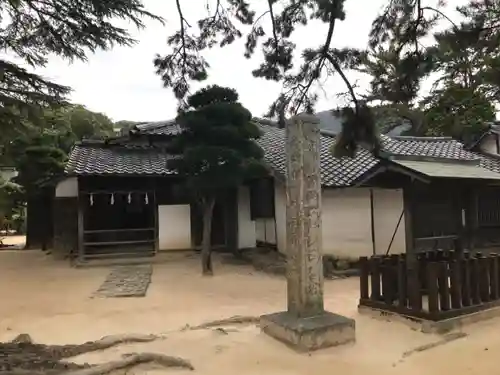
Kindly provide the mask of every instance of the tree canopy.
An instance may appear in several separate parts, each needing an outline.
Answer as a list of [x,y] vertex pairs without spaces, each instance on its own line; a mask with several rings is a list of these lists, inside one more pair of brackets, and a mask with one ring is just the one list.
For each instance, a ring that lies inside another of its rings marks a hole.
[[[70,88],[61,84],[50,81],[37,74],[32,70],[46,65],[51,54],[60,56],[69,60],[86,60],[88,52],[92,52],[98,49],[109,49],[115,45],[131,45],[135,42],[127,30],[117,25],[116,20],[121,19],[128,21],[137,27],[143,27],[145,18],[161,19],[145,10],[141,0],[96,1],[92,0],[16,0],[1,2],[0,11],[2,26],[0,33],[0,47],[6,55],[0,58],[1,79],[0,84],[0,112],[3,125],[7,124],[11,127],[21,121],[23,117],[29,115],[32,121],[37,120],[40,109],[64,103]],[[12,56],[11,61],[7,56]]]
[[168,161],[167,167],[185,178],[187,186],[197,199],[203,212],[203,219],[202,262],[204,274],[211,273],[212,269],[210,258],[210,243],[212,214],[216,199],[225,188],[236,188],[244,182],[253,178],[260,177],[267,172],[262,161],[263,151],[254,141],[260,137],[260,130],[252,121],[252,114],[238,102],[238,94],[232,89],[216,86],[210,86],[200,90],[187,98],[187,107],[177,116],[177,121],[183,131],[172,139],[168,149],[175,157]]
[[[260,49],[262,58],[251,73],[255,77],[280,82],[283,87],[281,94],[270,106],[268,115],[278,117],[283,125],[284,116],[304,111],[313,113],[321,82],[334,75],[341,77],[346,86],[349,104],[343,113],[347,120],[339,154],[352,154],[351,146],[361,140],[377,149],[375,132],[369,129],[376,124],[370,107],[379,106],[397,113],[413,124],[412,132],[421,135],[448,132],[450,126],[437,126],[435,112],[441,111],[440,119],[447,115],[446,122],[450,122],[452,116],[462,116],[458,123],[469,124],[470,117],[479,115],[478,124],[490,119],[490,111],[477,111],[473,114],[463,110],[482,98],[494,104],[498,102],[499,74],[498,47],[500,4],[494,1],[473,0],[451,13],[444,8],[444,1],[418,0],[388,0],[378,16],[374,19],[366,49],[336,48],[332,42],[336,26],[347,18],[356,16],[345,12],[345,0],[268,0],[266,9],[260,14],[251,2],[232,0],[217,0],[209,7],[207,16],[198,20],[195,25],[185,15],[186,4],[176,0],[178,29],[168,40],[169,52],[156,56],[154,63],[166,87],[171,88],[179,100],[181,108],[187,105],[185,99],[193,82],[206,80],[210,71],[209,61],[205,59],[203,51],[218,46],[223,48],[241,37],[246,39],[244,55],[250,59]],[[293,38],[297,29],[308,24],[312,20],[323,22],[327,30],[322,39],[302,51],[297,50]],[[359,69],[372,77],[369,92],[365,93],[349,81],[348,69]],[[431,73],[438,73],[439,77],[427,98],[422,99],[421,87],[423,80],[429,78]],[[463,109],[447,113],[439,103],[455,103]],[[466,125],[470,128],[464,131],[464,139],[483,129]],[[445,31],[435,32],[438,23],[450,25]],[[424,38],[434,36],[434,43],[425,43]],[[454,131],[452,135],[462,138],[461,132]],[[453,23],[452,18],[460,18],[458,23]]]

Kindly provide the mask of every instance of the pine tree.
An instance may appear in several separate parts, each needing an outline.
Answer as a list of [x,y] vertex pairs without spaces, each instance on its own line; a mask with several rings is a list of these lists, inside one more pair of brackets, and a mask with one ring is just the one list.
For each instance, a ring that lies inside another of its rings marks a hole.
[[[285,116],[303,112],[313,112],[321,82],[333,75],[339,75],[345,83],[350,101],[349,107],[344,109],[343,114],[346,118],[344,129],[336,146],[337,156],[352,155],[360,140],[376,152],[378,148],[373,111],[366,104],[375,97],[384,102],[385,108],[411,121],[416,134],[426,134],[427,123],[418,99],[421,81],[431,72],[446,73],[443,57],[434,48],[424,45],[424,37],[431,36],[438,22],[451,22],[451,17],[444,13],[444,1],[416,0],[388,0],[379,15],[374,19],[369,38],[368,52],[345,48],[337,49],[332,42],[336,25],[347,17],[356,17],[345,12],[345,0],[267,0],[267,10],[259,14],[249,2],[238,0],[214,0],[207,16],[194,23],[187,19],[183,10],[188,5],[176,0],[178,29],[168,40],[169,53],[155,57],[155,66],[166,87],[172,88],[182,107],[193,81],[204,81],[209,75],[209,62],[203,57],[203,51],[216,46],[225,47],[241,37],[246,39],[244,55],[250,59],[260,47],[264,57],[252,72],[255,77],[283,83],[282,93],[270,107],[268,115],[278,118],[283,127]],[[488,90],[480,94],[498,101],[500,84],[498,48],[500,6],[497,1],[483,0],[473,0],[457,10],[465,21],[450,30],[450,35],[468,46],[461,55],[469,54],[469,48],[475,47],[473,54],[480,48],[485,58],[481,60],[481,87]],[[311,19],[322,22],[328,27],[323,40],[303,51],[297,51],[293,38],[297,28],[308,24]],[[366,98],[359,94],[346,75],[345,70],[361,67],[371,69],[372,82],[370,95]],[[448,94],[456,90],[435,91],[432,95]],[[379,71],[381,67],[393,69]]]
[[[337,151],[339,155],[352,155],[357,141],[361,141],[375,150],[379,148],[370,110],[363,101],[358,99],[353,86],[343,71],[359,64],[362,55],[360,51],[346,48],[342,49],[333,47],[332,40],[336,25],[345,19],[346,15],[344,7],[345,0],[267,0],[267,10],[258,15],[247,1],[239,0],[216,0],[210,15],[197,21],[197,31],[186,17],[182,8],[190,5],[176,0],[179,29],[168,40],[170,53],[156,56],[154,63],[166,87],[171,88],[179,100],[181,110],[186,104],[185,99],[188,94],[193,81],[203,81],[207,79],[209,71],[209,62],[203,57],[203,51],[216,46],[223,47],[244,36],[246,40],[244,55],[248,58],[253,56],[258,46],[262,46],[263,60],[252,72],[254,77],[280,82],[284,85],[282,93],[270,106],[268,116],[278,118],[283,128],[285,115],[292,115],[301,112],[313,112],[318,95],[321,79],[338,73],[346,85],[351,101],[351,108],[347,108],[343,113],[346,118],[346,131],[338,144]],[[323,40],[302,52],[302,63],[297,68],[293,62],[297,56],[296,45],[291,41],[298,26],[307,25],[311,19],[322,22],[328,26]]]
[[226,188],[236,188],[249,179],[259,177],[267,172],[262,161],[263,151],[254,141],[261,136],[259,129],[251,120],[252,114],[238,102],[238,94],[234,90],[217,86],[211,86],[200,90],[187,98],[187,108],[178,115],[177,121],[183,131],[174,137],[169,147],[169,152],[176,156],[168,162],[168,168],[175,171],[185,179],[187,186],[198,202],[203,214],[202,263],[203,274],[212,274],[211,249],[211,229],[213,210],[218,195]]

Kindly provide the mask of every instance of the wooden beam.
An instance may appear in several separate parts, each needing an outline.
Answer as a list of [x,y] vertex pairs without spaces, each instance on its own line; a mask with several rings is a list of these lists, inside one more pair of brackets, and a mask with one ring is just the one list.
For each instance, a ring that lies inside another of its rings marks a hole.
[[419,311],[422,306],[422,302],[420,292],[420,288],[418,266],[418,262],[415,249],[415,240],[413,231],[414,227],[413,216],[414,207],[413,180],[411,180],[403,189],[404,216],[405,222],[405,235],[406,257],[407,283],[407,288],[410,308],[415,311]]
[[154,228],[128,228],[126,229],[111,229],[91,230],[86,230],[85,229],[84,234],[91,234],[106,233],[125,232],[130,232],[149,231],[153,231],[156,229]]
[[119,241],[111,241],[91,242],[84,242],[84,246],[96,246],[107,245],[111,246],[122,245],[143,244],[146,244],[156,242],[156,240],[154,239],[150,239],[146,240],[139,240]]
[[159,250],[159,221],[158,212],[159,208],[158,206],[156,194],[156,190],[154,190],[153,193],[153,197],[152,202],[149,203],[154,205],[153,211],[154,219],[154,249],[155,255]]
[[84,201],[81,192],[79,192],[78,197],[78,243],[77,256],[79,261],[83,260],[85,255],[84,240]]
[[377,254],[376,253],[376,239],[375,228],[374,201],[374,196],[373,189],[370,188],[370,211],[371,231],[372,251],[373,255]]

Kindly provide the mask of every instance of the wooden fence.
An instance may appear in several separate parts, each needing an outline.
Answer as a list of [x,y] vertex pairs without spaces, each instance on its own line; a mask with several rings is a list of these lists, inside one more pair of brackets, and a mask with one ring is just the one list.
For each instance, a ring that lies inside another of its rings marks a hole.
[[490,254],[486,256],[480,253],[471,254],[467,252],[439,251],[419,252],[415,264],[408,264],[408,260],[405,254],[396,255],[365,257],[360,257],[360,305],[414,317],[437,321],[486,309],[500,305],[500,256],[496,254]]

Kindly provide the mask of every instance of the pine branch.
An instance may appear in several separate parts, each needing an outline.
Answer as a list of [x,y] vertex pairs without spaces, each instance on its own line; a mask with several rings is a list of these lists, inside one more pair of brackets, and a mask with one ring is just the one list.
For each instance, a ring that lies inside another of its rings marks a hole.
[[[114,21],[118,18],[130,21],[137,27],[144,28],[144,19],[148,18],[163,22],[161,18],[145,10],[140,0],[118,0],[97,2],[93,0],[5,0],[0,6],[3,23],[0,33],[0,48],[8,55],[14,55],[32,67],[44,66],[47,62],[47,56],[54,54],[69,60],[86,60],[88,52],[93,52],[100,48],[106,50],[115,45],[133,45],[135,41],[126,30],[117,26]],[[65,104],[64,98],[71,91],[68,87],[51,82],[34,73],[29,73],[25,68],[1,58],[0,63],[0,106],[2,115],[7,116],[12,123],[19,122],[23,116],[37,113],[44,107]]]

